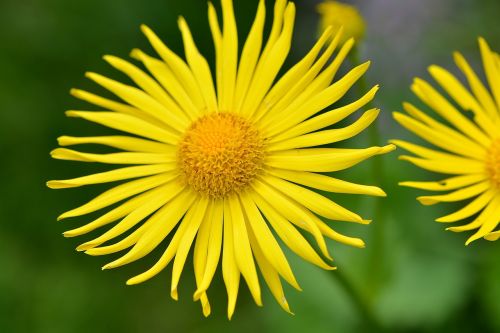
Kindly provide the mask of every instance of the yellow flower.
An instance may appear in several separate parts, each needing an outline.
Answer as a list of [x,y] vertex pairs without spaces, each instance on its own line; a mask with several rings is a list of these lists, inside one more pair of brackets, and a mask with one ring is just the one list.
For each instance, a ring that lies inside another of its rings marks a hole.
[[317,5],[317,10],[320,15],[320,19],[319,28],[321,33],[330,26],[332,27],[335,32],[343,28],[344,30],[344,34],[341,43],[352,37],[357,40],[361,40],[365,36],[366,25],[364,19],[358,11],[356,7],[336,1],[327,0]]
[[123,256],[106,265],[102,269],[115,268],[140,259],[159,246],[167,246],[163,254],[151,269],[127,281],[129,285],[140,283],[158,274],[172,261],[171,296],[178,299],[177,288],[189,251],[193,248],[194,271],[197,287],[193,300],[200,300],[204,315],[211,313],[207,292],[221,257],[223,278],[228,292],[228,317],[233,316],[241,275],[246,282],[256,303],[261,306],[261,292],[258,276],[259,271],[278,302],[286,311],[290,311],[279,278],[300,289],[274,233],[294,252],[306,260],[325,269],[334,269],[320,257],[299,230],[312,234],[322,254],[330,259],[324,236],[352,246],[363,247],[363,240],[342,235],[333,230],[321,218],[365,224],[369,222],[309,188],[338,193],[349,193],[384,196],[384,192],[377,187],[353,184],[322,174],[348,168],[370,157],[392,151],[393,145],[362,149],[314,148],[353,137],[375,120],[380,110],[368,110],[357,120],[345,128],[325,129],[347,117],[369,102],[378,90],[374,87],[356,102],[322,113],[318,113],[340,99],[367,69],[369,62],[358,66],[333,83],[334,75],[354,43],[351,39],[343,45],[333,61],[329,61],[341,38],[328,29],[304,58],[277,80],[277,76],[290,49],[295,16],[295,4],[280,0],[275,3],[273,24],[267,43],[262,42],[265,17],[264,0],[259,3],[255,20],[244,44],[242,54],[238,57],[238,34],[231,0],[222,0],[222,31],[214,7],[209,3],[208,18],[216,50],[215,84],[207,62],[197,49],[184,18],[178,19],[186,54],[186,62],[174,53],[145,25],[142,30],[161,59],[156,58],[136,49],[131,55],[148,69],[149,75],[131,63],[113,56],[103,57],[110,65],[130,77],[137,87],[124,84],[94,73],[86,73],[88,77],[124,101],[118,102],[81,90],[72,89],[72,95],[108,111],[68,111],[67,116],[82,118],[125,133],[111,136],[76,137],[63,136],[58,139],[60,145],[97,144],[119,149],[110,153],[85,153],[59,147],[50,154],[56,159],[114,164],[134,165],[72,179],[47,182],[50,188],[65,188],[127,180],[83,205],[61,215],[59,219],[84,215],[108,207],[108,211],[92,222],[64,233],[66,237],[79,236],[107,225],[115,224],[100,236],[81,245],[77,249],[91,255],[105,255],[129,249]]
[[470,87],[470,91],[462,85],[459,80],[443,68],[434,65],[429,67],[430,74],[453,100],[452,102],[423,80],[416,77],[411,90],[440,117],[439,122],[409,103],[402,104],[409,115],[394,112],[394,117],[402,126],[434,145],[438,149],[430,149],[409,142],[394,140],[395,144],[418,156],[401,156],[400,159],[408,161],[424,169],[453,176],[442,181],[422,182],[404,182],[399,185],[434,191],[452,191],[445,194],[419,197],[418,200],[424,205],[431,205],[442,202],[455,202],[473,199],[456,212],[435,220],[439,222],[458,222],[472,217],[472,221],[464,225],[446,229],[458,232],[476,230],[474,234],[467,240],[466,244],[483,237],[489,240],[497,240],[500,236],[500,231],[493,231],[500,221],[500,60],[499,55],[491,51],[484,39],[480,38],[479,43],[485,73],[491,92],[481,82],[462,55],[458,53],[454,54],[455,63],[464,74]]

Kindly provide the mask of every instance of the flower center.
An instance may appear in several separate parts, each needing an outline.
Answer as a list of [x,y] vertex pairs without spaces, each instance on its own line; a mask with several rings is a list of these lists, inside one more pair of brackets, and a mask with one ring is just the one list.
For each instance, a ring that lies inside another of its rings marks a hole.
[[188,128],[179,146],[178,161],[181,172],[187,184],[198,192],[214,197],[222,197],[231,192],[238,192],[249,184],[261,169],[264,156],[264,146],[262,138],[256,128],[246,120],[239,116],[231,113],[212,113],[197,120]]
[[486,164],[486,169],[490,176],[493,183],[500,187],[500,137],[493,142],[493,143],[488,152],[488,156]]

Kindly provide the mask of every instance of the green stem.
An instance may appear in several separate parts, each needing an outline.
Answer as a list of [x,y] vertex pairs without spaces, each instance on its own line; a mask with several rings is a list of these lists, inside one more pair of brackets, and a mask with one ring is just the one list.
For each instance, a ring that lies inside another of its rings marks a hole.
[[[373,210],[373,220],[377,225],[371,228],[372,233],[371,238],[369,265],[368,269],[371,276],[373,285],[370,289],[373,297],[382,281],[382,268],[384,252],[384,229],[386,216],[383,204],[381,200],[376,200]],[[377,156],[371,159],[372,167],[372,180],[374,184],[378,184],[383,187],[384,183],[383,161],[381,156]],[[380,139],[380,134],[377,121],[368,128],[369,146],[378,146],[381,144]],[[366,78],[363,74],[357,83],[361,94],[364,95],[368,90]],[[359,51],[356,47],[351,54],[351,60],[354,65],[361,64]],[[371,101],[365,106],[370,109],[374,107],[373,102]]]
[[370,330],[370,332],[383,332],[383,329],[373,311],[372,303],[370,301],[362,291],[358,287],[357,289],[355,285],[341,270],[337,270],[332,272],[328,272],[338,283],[342,288],[348,295],[353,304],[357,309],[367,326]]

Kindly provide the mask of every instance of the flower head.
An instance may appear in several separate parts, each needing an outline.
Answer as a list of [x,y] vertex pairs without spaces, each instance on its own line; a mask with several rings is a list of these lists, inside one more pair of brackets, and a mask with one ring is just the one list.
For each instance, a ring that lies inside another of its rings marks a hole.
[[322,32],[326,29],[331,26],[334,31],[337,31],[343,28],[344,32],[341,42],[345,42],[348,38],[353,38],[356,40],[360,40],[365,36],[366,24],[363,18],[355,6],[349,5],[341,2],[330,0],[325,0],[325,1],[317,5],[317,10],[320,15],[319,31]]
[[419,197],[418,199],[424,206],[444,202],[456,202],[470,200],[464,207],[453,213],[435,220],[446,223],[471,220],[464,225],[447,228],[455,232],[476,230],[474,234],[467,240],[466,244],[483,237],[489,240],[497,240],[500,236],[500,231],[493,231],[500,221],[500,56],[491,51],[484,39],[480,38],[479,42],[485,73],[490,90],[484,86],[461,54],[454,53],[455,62],[467,79],[470,89],[465,88],[459,80],[443,68],[434,65],[429,67],[430,74],[450,97],[452,102],[422,79],[416,78],[411,88],[413,92],[443,120],[438,121],[409,103],[403,105],[409,115],[395,113],[394,118],[404,127],[437,147],[432,149],[404,141],[394,140],[395,144],[417,156],[401,156],[400,158],[427,170],[450,175],[446,180],[427,182],[404,182],[400,185],[431,191],[445,192],[443,194]]
[[301,232],[311,233],[323,256],[331,259],[323,236],[357,247],[365,246],[361,239],[345,236],[333,230],[322,218],[364,224],[369,222],[311,189],[333,192],[385,196],[378,187],[360,185],[333,178],[325,173],[346,169],[372,156],[393,150],[393,145],[360,149],[342,149],[323,146],[355,136],[376,120],[379,110],[368,110],[348,127],[327,129],[364,106],[374,97],[377,87],[373,88],[356,102],[318,114],[340,99],[367,69],[368,63],[357,66],[337,81],[333,80],[340,65],[353,45],[352,39],[346,42],[329,63],[341,37],[328,28],[307,55],[278,79],[277,75],[290,49],[295,15],[295,5],[284,0],[277,0],[274,10],[274,21],[266,44],[262,43],[265,15],[264,1],[260,1],[253,25],[238,57],[238,36],[231,0],[222,0],[222,31],[213,5],[209,5],[208,15],[216,52],[215,81],[208,64],[196,47],[186,22],[180,17],[179,24],[185,47],[186,61],[175,54],[145,25],[141,28],[160,58],[156,58],[138,50],[132,50],[132,57],[142,63],[149,73],[122,59],[112,56],[103,57],[110,65],[129,76],[136,86],[127,85],[94,73],[86,73],[87,77],[116,95],[120,102],[77,89],[71,91],[74,96],[98,106],[106,111],[67,111],[68,116],[81,118],[123,132],[112,136],[75,137],[63,136],[58,139],[60,146],[91,144],[108,146],[115,150],[109,153],[86,153],[59,147],[50,153],[56,159],[125,165],[112,170],[72,179],[47,182],[50,188],[67,188],[100,183],[124,181],[85,204],[61,215],[59,219],[84,215],[103,209],[108,210],[90,223],[64,233],[66,237],[79,236],[106,226],[112,226],[98,237],[82,244],[77,249],[91,255],[105,255],[127,250],[125,254],[102,268],[107,269],[121,266],[142,258],[159,246],[166,246],[163,254],[149,270],[128,280],[126,284],[137,284],[153,277],[172,262],[171,297],[178,299],[177,288],[189,251],[193,249],[194,274],[197,286],[193,300],[200,300],[204,315],[211,313],[207,292],[220,260],[228,297],[228,317],[234,312],[241,276],[245,280],[256,303],[261,305],[261,291],[258,276],[259,271],[282,308],[290,311],[282,289],[281,278],[296,288],[300,288],[276,237],[302,258],[324,269],[334,269],[313,248]]

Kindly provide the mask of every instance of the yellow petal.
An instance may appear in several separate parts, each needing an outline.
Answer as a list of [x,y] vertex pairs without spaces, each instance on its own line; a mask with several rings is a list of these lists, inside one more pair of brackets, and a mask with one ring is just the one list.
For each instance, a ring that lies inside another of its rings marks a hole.
[[351,138],[358,134],[368,127],[377,117],[380,111],[379,109],[372,109],[365,112],[360,118],[350,125],[340,129],[333,129],[316,132],[292,138],[267,146],[267,151],[274,151],[292,149],[317,146],[333,143]]
[[287,5],[284,16],[283,28],[279,37],[276,42],[270,50],[266,58],[264,58],[258,63],[247,94],[241,110],[242,114],[248,117],[252,117],[256,110],[271,87],[277,75],[287,56],[291,46],[295,16],[295,8],[294,4],[290,2]]
[[256,15],[242,51],[241,57],[238,68],[235,91],[235,103],[237,112],[241,109],[252,78],[254,73],[262,46],[263,32],[265,21],[266,9],[264,0],[260,0],[258,6]]
[[426,196],[422,196],[417,198],[422,204],[427,205],[432,205],[441,202],[451,202],[464,200],[478,195],[484,192],[491,187],[489,181],[485,181],[474,185],[457,190],[448,194],[442,195]]
[[149,190],[130,199],[91,222],[80,227],[67,231],[63,233],[64,237],[73,237],[82,235],[103,226],[113,222],[119,219],[124,217],[145,203],[150,199],[152,190]]
[[328,176],[320,174],[307,172],[270,168],[266,168],[266,172],[267,172],[279,178],[283,178],[292,182],[325,191],[339,193],[360,194],[378,196],[386,196],[385,192],[381,189],[377,187],[351,183]]
[[255,180],[252,186],[262,199],[263,197],[269,204],[277,209],[285,218],[301,228],[312,234],[324,256],[331,259],[324,239],[317,225],[309,217],[305,212],[306,208],[300,205],[292,199],[259,180]]
[[484,172],[484,164],[478,161],[473,160],[459,159],[429,160],[402,155],[398,159],[408,161],[421,168],[431,171],[448,174],[476,174]]
[[331,148],[301,149],[286,151],[275,153],[267,157],[266,161],[266,165],[277,168],[301,171],[326,172],[337,171],[345,169],[357,164],[373,156],[387,153],[395,149],[395,145],[388,145],[383,147],[372,147],[364,149],[335,149]]
[[[301,290],[295,278],[287,260],[279,245],[267,225],[258,209],[248,193],[240,194],[240,199],[246,215],[247,226],[250,234],[255,235],[254,241],[258,243],[258,247],[262,252],[265,258],[284,279],[296,289]],[[253,249],[255,246],[250,239],[250,243]]]
[[128,76],[143,90],[157,101],[167,108],[186,120],[189,120],[181,109],[175,102],[156,81],[137,67],[126,61],[117,57],[107,55],[103,57],[108,63]]
[[465,75],[467,79],[471,89],[477,99],[481,104],[486,113],[489,115],[490,119],[497,120],[499,117],[496,105],[492,97],[488,91],[481,82],[468,63],[460,53],[456,52],[454,54],[454,59],[456,64],[459,68]]
[[147,55],[139,49],[132,49],[130,56],[142,62],[149,71],[162,86],[166,90],[182,109],[190,120],[194,120],[200,114],[204,106],[203,101],[199,101],[191,96],[186,92],[187,87],[184,87],[177,79],[172,71],[165,62]]
[[491,141],[476,125],[463,115],[439,93],[430,85],[423,80],[416,78],[412,86],[412,89],[417,96],[428,105],[435,110],[438,114],[449,122],[461,132],[468,136],[473,140],[486,147],[488,147]]
[[490,189],[480,195],[464,207],[457,211],[453,213],[443,217],[436,219],[437,222],[444,222],[446,223],[451,222],[455,222],[469,217],[479,212],[489,203],[496,193],[496,189]]
[[280,278],[277,271],[264,254],[260,245],[253,231],[249,229],[250,242],[252,246],[252,250],[255,256],[257,263],[262,274],[273,295],[277,301],[280,306],[288,313],[293,314],[290,310],[288,303],[285,297],[281,283]]
[[227,310],[228,318],[231,319],[234,312],[238,293],[240,277],[240,272],[235,257],[234,234],[233,229],[232,216],[229,202],[226,198],[224,201],[224,211],[223,215],[224,221],[223,223],[224,227],[223,250],[222,261],[222,269],[223,279],[226,287],[228,298],[228,306]]
[[261,306],[262,304],[260,287],[256,270],[248,237],[247,227],[245,223],[245,217],[240,203],[238,197],[234,196],[230,196],[228,200],[231,213],[231,219],[233,230],[234,254],[236,262],[241,273],[246,281],[250,291],[257,305]]
[[86,162],[96,162],[108,164],[164,164],[172,162],[176,162],[175,156],[167,153],[162,154],[158,153],[127,152],[123,152],[106,154],[100,154],[84,153],[64,148],[55,148],[51,153],[51,157],[55,159]]
[[267,136],[271,137],[282,132],[287,129],[296,125],[337,101],[345,95],[345,94],[350,88],[367,70],[370,63],[368,62],[356,67],[350,71],[341,79],[332,84],[328,88],[324,89],[308,99],[305,103],[301,104],[297,102],[291,105],[283,112],[284,116],[281,120],[272,125],[266,131]]
[[86,250],[100,245],[118,236],[123,234],[142,221],[147,217],[156,211],[180,193],[184,187],[176,182],[172,182],[161,186],[153,190],[148,193],[149,200],[126,216],[125,218],[100,236],[79,246],[77,250]]
[[490,49],[487,43],[484,38],[479,37],[479,43],[485,74],[493,95],[494,99],[496,100],[497,112],[500,112],[500,69],[497,65],[495,59],[495,55]]
[[88,72],[84,75],[90,79],[107,89],[125,101],[141,110],[146,114],[162,122],[165,128],[166,129],[174,133],[178,131],[182,132],[189,124],[188,120],[181,115],[183,114],[177,114],[165,107],[143,91],[135,87],[129,86],[95,73]]
[[411,187],[425,190],[438,191],[442,191],[451,190],[475,184],[484,180],[488,177],[484,174],[470,174],[472,175],[457,176],[434,182],[411,182],[413,181],[400,182],[399,185]]
[[472,241],[476,240],[485,236],[494,230],[497,226],[500,221],[500,197],[498,194],[488,205],[485,209],[482,214],[479,215],[478,220],[480,220],[480,226],[479,230],[466,241],[466,245],[470,244]]
[[363,219],[358,215],[333,202],[329,199],[319,194],[304,187],[296,185],[285,180],[271,176],[264,176],[260,179],[277,190],[292,198],[297,198],[302,205],[317,214],[333,220],[363,223]]
[[180,138],[179,134],[173,133],[132,116],[111,112],[99,112],[77,111],[71,110],[66,112],[67,117],[79,117],[105,126],[111,128],[137,135],[154,140],[173,145],[177,144]]
[[359,99],[345,106],[322,113],[306,120],[294,127],[276,136],[269,140],[270,143],[277,142],[303,134],[313,132],[319,129],[330,126],[344,119],[373,100],[374,97],[380,86],[376,85],[369,92]]
[[154,165],[134,166],[117,169],[109,171],[71,179],[63,180],[55,180],[47,182],[47,186],[52,189],[71,188],[87,185],[96,184],[141,177],[148,176],[173,170],[166,164],[156,164]]
[[83,144],[98,144],[107,146],[127,151],[156,153],[170,153],[175,151],[176,147],[153,141],[129,136],[106,136],[84,137],[61,136],[57,139],[60,146],[67,146]]
[[256,193],[250,193],[251,196],[255,203],[265,216],[275,231],[285,244],[295,253],[305,260],[317,266],[327,270],[333,270],[335,268],[326,264],[297,229],[282,215],[279,213],[259,195]]
[[110,100],[86,91],[78,89],[71,89],[70,94],[75,97],[101,107],[105,109],[129,115],[139,118],[152,124],[161,126],[164,124],[154,117],[151,116],[136,108],[129,105]]
[[[315,80],[321,70],[330,58],[337,46],[340,38],[341,31],[331,40],[328,46],[317,60],[311,66],[323,44],[327,41],[327,37],[331,34],[331,29],[327,29],[322,36],[306,56],[293,67],[284,74],[280,79],[271,89],[260,106],[258,111],[255,116],[255,121],[262,122],[262,127],[266,127],[281,117],[284,110],[293,102],[302,102],[315,92],[319,82]],[[326,70],[330,69],[333,65],[329,65]]]
[[146,221],[144,225],[145,229],[138,239],[136,243],[132,249],[124,255],[116,260],[104,266],[103,269],[115,268],[137,260],[143,257],[152,251],[157,245],[161,243],[165,238],[173,229],[177,225],[184,214],[191,206],[196,197],[189,190],[185,190],[165,205]]
[[176,300],[178,299],[178,294],[177,289],[180,277],[191,246],[205,215],[209,201],[207,197],[200,197],[197,203],[193,204],[193,205],[182,222],[182,224],[187,223],[186,229],[181,239],[178,247],[173,265],[172,272],[171,293],[171,297]]
[[174,74],[178,82],[183,86],[185,91],[189,92],[190,97],[194,101],[195,105],[204,106],[204,101],[200,90],[193,75],[188,66],[182,59],[168,48],[149,27],[145,25],[141,25],[141,29],[144,34],[160,57],[164,60]]
[[210,68],[206,60],[199,52],[195,44],[188,26],[183,17],[180,17],[178,23],[182,34],[186,56],[188,62],[194,76],[198,84],[199,89],[201,92],[205,101],[206,111],[211,112],[217,111],[217,100],[215,92],[214,83],[210,69]]
[[204,292],[208,289],[216,270],[219,261],[222,241],[223,223],[224,205],[223,200],[215,200],[212,209],[212,213],[210,217],[211,221],[206,255],[206,261],[204,271],[201,282],[199,283],[196,291],[193,296],[194,301],[199,299]]
[[394,119],[401,125],[410,131],[427,141],[445,150],[467,157],[475,159],[482,158],[485,156],[485,149],[479,145],[470,142],[462,141],[457,142],[456,137],[451,137],[424,124],[412,118],[398,112],[394,112],[393,115]]
[[122,184],[104,192],[85,204],[67,212],[58,217],[58,220],[70,217],[73,217],[87,214],[108,206],[127,198],[151,189],[170,181],[177,177],[175,174],[164,173],[135,180]]

